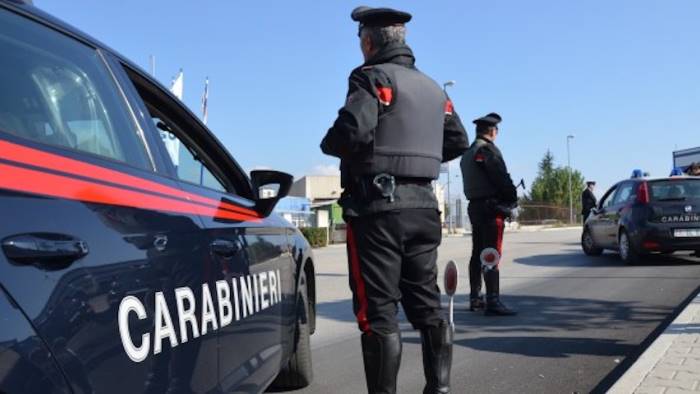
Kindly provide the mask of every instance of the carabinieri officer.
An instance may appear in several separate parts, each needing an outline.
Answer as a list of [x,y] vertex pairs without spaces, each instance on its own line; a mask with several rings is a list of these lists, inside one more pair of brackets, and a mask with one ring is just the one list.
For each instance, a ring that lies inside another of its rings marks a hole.
[[460,156],[469,147],[466,132],[449,99],[439,85],[416,68],[413,53],[405,42],[405,25],[412,17],[408,13],[387,8],[358,7],[352,13],[351,18],[358,23],[361,48],[365,62],[351,72],[346,102],[320,145],[323,152],[341,159],[341,181],[344,191],[340,199],[347,225],[347,249],[354,311],[362,334],[362,348],[368,392],[373,393],[395,393],[401,354],[401,340],[396,317],[399,300],[411,324],[421,333],[426,384],[424,393],[448,393],[452,351],[452,330],[442,315],[437,278],[437,248],[441,241],[441,224],[437,201],[430,183],[439,176],[440,164]]
[[[504,229],[504,221],[510,217],[512,211],[517,205],[517,193],[501,153],[495,143],[498,132],[498,125],[502,120],[501,116],[494,112],[473,121],[476,126],[476,139],[462,158],[461,165],[465,195],[469,200],[468,212],[472,228],[472,255],[469,263],[470,283],[470,311],[485,309],[485,315],[515,315],[514,311],[504,306],[499,297],[499,263],[501,258]],[[486,287],[486,303],[481,295],[482,273]]]

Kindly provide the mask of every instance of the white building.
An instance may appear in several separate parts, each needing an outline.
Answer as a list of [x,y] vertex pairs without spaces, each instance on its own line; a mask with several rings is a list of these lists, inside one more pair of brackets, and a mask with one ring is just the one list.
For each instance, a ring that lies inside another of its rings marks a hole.
[[339,175],[314,175],[310,176],[305,176],[295,181],[292,186],[289,195],[297,197],[303,197],[310,200],[314,203],[339,199],[342,192]]

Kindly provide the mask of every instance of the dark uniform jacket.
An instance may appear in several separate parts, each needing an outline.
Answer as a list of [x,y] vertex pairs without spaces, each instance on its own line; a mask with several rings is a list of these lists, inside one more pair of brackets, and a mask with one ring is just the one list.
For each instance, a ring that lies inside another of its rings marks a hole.
[[[396,116],[392,102],[396,100],[396,88],[395,83],[386,71],[399,66],[415,70],[415,59],[410,48],[405,45],[389,45],[361,66],[351,71],[345,106],[341,108],[333,125],[328,131],[321,144],[321,148],[324,153],[340,158],[341,182],[344,192],[340,202],[347,216],[355,216],[402,208],[437,208],[438,205],[431,188],[401,183],[397,184],[394,201],[390,202],[386,199],[369,197],[364,193],[360,193],[360,188],[371,189],[371,173],[367,173],[366,165],[374,153],[375,146],[379,141],[375,133],[379,131],[383,132],[383,120]],[[442,135],[436,135],[442,142],[442,153],[437,162],[445,162],[460,156],[468,147],[468,139],[464,128],[449,99],[440,92],[444,100],[444,118],[442,122]],[[426,184],[437,177],[430,171],[417,176],[425,179]],[[399,174],[391,173],[390,175],[411,178],[411,174]]]
[[492,141],[478,135],[474,142],[462,158],[461,163],[465,196],[471,201],[478,200],[493,200],[497,205],[512,206],[517,203],[517,192],[500,151]]
[[582,212],[581,212],[584,217],[588,216],[592,208],[596,207],[597,203],[597,199],[594,194],[590,189],[586,188],[583,192],[581,196],[582,206]]

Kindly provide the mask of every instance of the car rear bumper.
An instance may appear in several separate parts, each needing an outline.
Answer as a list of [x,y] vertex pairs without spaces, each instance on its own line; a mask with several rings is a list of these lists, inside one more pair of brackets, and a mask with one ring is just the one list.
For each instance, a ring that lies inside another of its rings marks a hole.
[[700,250],[700,237],[678,237],[674,236],[674,230],[679,229],[700,229],[700,222],[694,225],[690,224],[678,224],[674,225],[666,224],[649,224],[638,231],[634,241],[639,250],[652,252],[659,251]]

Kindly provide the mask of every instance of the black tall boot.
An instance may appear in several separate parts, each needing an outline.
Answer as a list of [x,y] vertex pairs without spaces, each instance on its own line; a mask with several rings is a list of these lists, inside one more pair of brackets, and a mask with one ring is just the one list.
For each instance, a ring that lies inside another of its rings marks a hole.
[[450,394],[450,373],[452,362],[452,351],[453,333],[452,328],[447,322],[443,321],[439,327],[432,327],[421,329],[422,348],[424,372],[426,380],[426,385],[423,391],[424,394]]
[[499,271],[496,269],[484,270],[484,281],[487,289],[486,300],[486,305],[484,313],[487,316],[512,316],[518,313],[506,307],[499,299]]
[[401,358],[402,347],[400,334],[397,332],[386,335],[380,335],[375,333],[363,334],[361,339],[367,388],[369,394],[394,394],[396,391],[396,384]]

